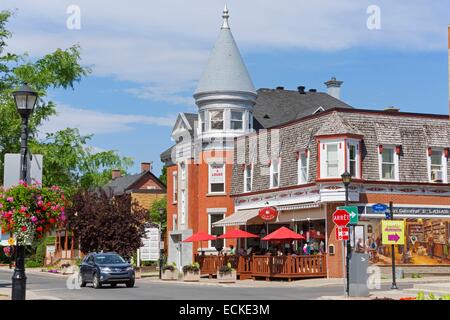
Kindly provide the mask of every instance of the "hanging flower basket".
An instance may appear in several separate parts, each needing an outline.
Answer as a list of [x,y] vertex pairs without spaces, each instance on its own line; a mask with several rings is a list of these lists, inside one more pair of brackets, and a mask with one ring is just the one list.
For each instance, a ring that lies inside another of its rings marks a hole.
[[50,188],[44,187],[37,183],[29,184],[22,181],[18,185],[5,190],[0,190],[0,218],[2,233],[8,233],[14,236],[17,245],[30,245],[35,238],[41,238],[48,232],[54,229],[57,224],[65,221],[65,217],[64,213],[66,200],[62,191],[59,187],[55,186]]

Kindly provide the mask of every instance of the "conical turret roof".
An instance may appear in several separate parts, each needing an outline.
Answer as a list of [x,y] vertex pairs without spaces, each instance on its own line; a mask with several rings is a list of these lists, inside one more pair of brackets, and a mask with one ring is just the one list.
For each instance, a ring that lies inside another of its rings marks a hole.
[[202,93],[220,91],[235,91],[248,92],[256,94],[256,91],[247,69],[241,56],[228,24],[228,11],[226,7],[225,8],[223,17],[224,21],[215,45],[211,53],[206,67],[201,77],[195,94]]

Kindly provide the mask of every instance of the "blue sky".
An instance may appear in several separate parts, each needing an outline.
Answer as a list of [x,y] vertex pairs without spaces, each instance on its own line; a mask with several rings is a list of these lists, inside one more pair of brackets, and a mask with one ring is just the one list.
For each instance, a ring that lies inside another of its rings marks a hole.
[[[93,133],[92,146],[101,149],[116,149],[121,155],[134,157],[135,165],[130,171],[138,171],[140,161],[153,161],[156,174],[162,168],[158,155],[172,144],[170,137],[171,127],[178,112],[195,112],[196,108],[191,97],[221,25],[221,13],[224,2],[213,0],[94,1],[80,0],[64,1],[39,0],[33,1],[17,0],[3,8],[18,9],[9,26],[14,35],[9,44],[9,50],[15,52],[28,52],[33,59],[60,47],[64,48],[76,43],[82,47],[83,64],[91,66],[93,73],[75,86],[75,90],[52,90],[48,97],[57,103],[58,115],[45,124],[41,131],[49,132],[68,127],[78,127],[83,134]],[[378,109],[394,105],[404,111],[437,113],[444,114],[448,112],[447,26],[450,22],[449,1],[410,1],[320,0],[316,1],[282,0],[277,2],[266,0],[228,0],[231,28],[253,80],[257,88],[283,86],[291,90],[300,85],[325,91],[323,83],[333,75],[343,82],[341,98],[354,107]],[[80,10],[81,28],[76,30],[66,28],[69,5],[77,5]],[[369,30],[366,23],[369,16],[367,9],[371,4],[380,7],[380,30]]]

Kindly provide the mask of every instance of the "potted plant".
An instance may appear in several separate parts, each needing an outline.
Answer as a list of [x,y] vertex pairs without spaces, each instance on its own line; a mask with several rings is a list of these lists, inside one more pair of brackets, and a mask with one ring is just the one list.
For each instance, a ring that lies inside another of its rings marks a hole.
[[235,269],[233,269],[230,262],[227,263],[227,264],[219,268],[217,275],[217,280],[218,278],[219,283],[235,283],[237,278],[237,275]]
[[63,263],[65,264],[61,264],[62,272],[63,275],[72,274],[74,273],[74,269],[73,266],[70,265],[70,263]]
[[183,266],[183,281],[188,282],[196,282],[200,281],[200,267],[199,263],[195,262],[195,263],[188,265]]
[[176,267],[176,263],[175,262],[169,265],[165,265],[163,268],[162,276],[162,280],[177,280],[178,278],[178,271]]

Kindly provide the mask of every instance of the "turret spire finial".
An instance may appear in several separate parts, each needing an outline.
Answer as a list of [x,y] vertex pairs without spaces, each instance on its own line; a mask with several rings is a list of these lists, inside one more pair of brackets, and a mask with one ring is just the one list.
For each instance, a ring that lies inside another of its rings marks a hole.
[[229,17],[229,13],[226,3],[223,11],[223,15],[222,16],[224,20],[223,22],[222,29],[229,29],[228,19]]

